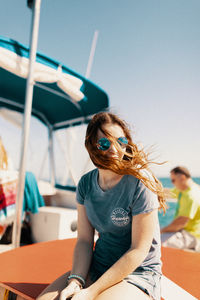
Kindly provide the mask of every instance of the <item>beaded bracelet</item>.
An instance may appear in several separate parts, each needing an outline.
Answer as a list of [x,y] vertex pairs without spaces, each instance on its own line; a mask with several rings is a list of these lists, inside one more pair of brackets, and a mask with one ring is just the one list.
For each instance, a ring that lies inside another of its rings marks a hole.
[[83,277],[79,275],[74,274],[70,274],[72,275],[69,275],[67,279],[69,280],[73,278],[76,279],[81,283],[82,287],[86,286],[85,285],[85,281]]

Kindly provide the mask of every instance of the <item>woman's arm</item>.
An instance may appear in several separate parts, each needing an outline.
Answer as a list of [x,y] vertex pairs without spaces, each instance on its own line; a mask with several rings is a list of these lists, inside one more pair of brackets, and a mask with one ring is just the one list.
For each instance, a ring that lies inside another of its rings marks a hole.
[[[93,250],[94,238],[94,229],[91,225],[87,218],[86,211],[84,205],[78,204],[78,236],[77,241],[74,252],[73,261],[73,265],[71,273],[77,275],[81,276],[86,279],[89,269],[91,262]],[[68,283],[69,283],[67,287],[63,289],[60,295],[60,300],[65,300],[72,296],[76,293],[80,291],[80,284],[78,280],[74,278],[71,278]],[[66,284],[67,286],[67,281]]]
[[182,229],[184,229],[187,224],[189,220],[189,218],[184,216],[179,216],[173,220],[170,224],[165,227],[161,229],[161,233],[172,232],[176,232]]
[[90,223],[87,217],[85,207],[84,205],[78,204],[78,236],[77,241],[74,252],[73,260],[73,264],[71,274],[74,274],[79,275],[86,279],[89,269],[91,262],[93,250],[94,240],[94,229]]
[[116,284],[121,281],[125,277],[136,269],[143,261],[147,255],[149,251],[151,245],[156,224],[157,220],[157,209],[149,213],[136,215],[132,219],[132,244],[130,249],[111,267],[94,283],[88,288],[82,291],[73,297],[73,300],[79,300],[95,299],[96,296],[108,288]]

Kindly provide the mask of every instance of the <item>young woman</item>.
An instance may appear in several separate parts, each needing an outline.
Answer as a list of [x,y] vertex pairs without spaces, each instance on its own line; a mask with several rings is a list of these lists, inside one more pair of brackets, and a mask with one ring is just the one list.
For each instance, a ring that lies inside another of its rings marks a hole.
[[[105,300],[160,299],[161,262],[160,257],[160,233],[157,212],[159,207],[165,208],[165,203],[162,185],[150,171],[148,157],[132,140],[130,132],[125,122],[112,113],[99,113],[94,116],[87,128],[85,144],[91,159],[97,168],[86,174],[80,179],[77,190],[78,224],[78,236],[74,254],[72,271],[60,277],[41,294],[38,299]],[[99,237],[93,250],[95,229],[99,232]]]

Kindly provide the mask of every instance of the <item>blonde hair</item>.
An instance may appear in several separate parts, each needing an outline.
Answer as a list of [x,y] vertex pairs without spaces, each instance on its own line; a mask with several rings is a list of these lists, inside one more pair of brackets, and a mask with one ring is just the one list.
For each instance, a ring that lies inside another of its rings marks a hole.
[[3,170],[7,170],[8,166],[8,159],[7,154],[2,141],[1,136],[0,139],[0,169]]
[[[144,150],[139,148],[132,140],[131,134],[127,124],[116,115],[111,113],[106,112],[102,112],[95,115],[94,116],[88,125],[86,133],[85,141],[85,145],[88,152],[92,161],[96,167],[103,169],[108,169],[120,175],[126,175],[124,174],[132,175],[137,178],[149,189],[156,194],[157,194],[160,205],[164,212],[166,211],[166,205],[164,191],[163,187],[161,183],[152,172],[149,167],[150,163],[159,164],[148,159],[148,154],[144,152]],[[121,127],[128,141],[128,144],[122,160],[117,160],[106,156],[104,152],[99,150],[97,147],[97,136],[98,130],[101,130],[112,142],[119,151],[123,151],[122,150],[114,137],[107,131],[102,127],[106,124],[116,124]],[[145,177],[145,170],[147,175]]]

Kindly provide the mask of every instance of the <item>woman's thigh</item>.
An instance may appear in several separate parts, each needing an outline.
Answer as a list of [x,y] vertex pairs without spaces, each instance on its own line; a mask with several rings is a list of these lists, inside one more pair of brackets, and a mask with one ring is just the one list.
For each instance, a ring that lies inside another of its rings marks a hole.
[[95,300],[125,300],[123,299],[130,300],[149,300],[150,298],[149,296],[137,287],[125,281],[123,281],[109,288],[96,297]]

